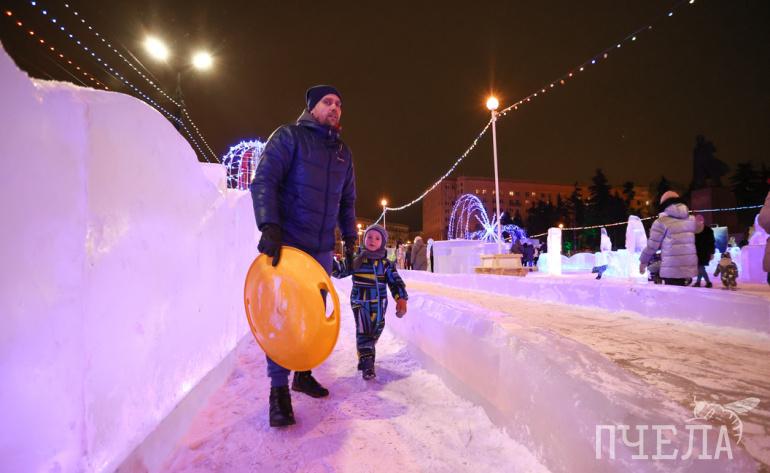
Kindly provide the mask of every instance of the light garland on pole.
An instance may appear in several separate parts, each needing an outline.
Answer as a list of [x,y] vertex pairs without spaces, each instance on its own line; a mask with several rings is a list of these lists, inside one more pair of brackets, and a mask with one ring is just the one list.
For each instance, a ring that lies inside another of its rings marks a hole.
[[[584,72],[589,66],[596,65],[601,61],[608,59],[610,51],[621,48],[624,44],[637,41],[639,34],[653,29],[653,24],[649,24],[630,33],[618,42],[594,55],[568,72],[541,87],[498,113],[497,117],[498,121],[512,111],[517,111],[520,107],[545,94],[557,85],[566,85],[567,81],[576,77],[580,72]],[[473,141],[471,145],[437,181],[419,196],[407,204],[397,207],[386,207],[376,222],[380,221],[388,210],[396,211],[405,209],[421,201],[427,194],[433,190],[452,173],[459,163],[473,150],[480,139],[487,131],[491,125],[491,119]],[[669,9],[657,21],[672,17],[677,9],[687,4],[694,4],[696,0],[682,0]]]
[[[105,60],[98,56],[93,49],[85,45],[74,34],[70,32],[54,17],[48,15],[48,11],[41,6],[37,0],[31,0],[30,4],[38,9],[42,15],[50,18],[51,23],[57,25],[59,30],[72,40],[100,64],[103,68],[138,94],[174,121],[179,123],[195,146],[207,162],[212,162],[207,154],[201,147],[183,122],[168,112],[154,100],[145,94]],[[195,130],[199,138],[204,144],[213,158],[213,162],[219,162],[218,157],[209,146],[185,109],[138,69],[97,31],[82,18],[77,11],[73,9],[73,15],[79,18],[82,24],[98,38],[106,47],[112,51],[156,90],[172,103],[181,108]],[[70,9],[70,4],[64,3],[65,8]]]

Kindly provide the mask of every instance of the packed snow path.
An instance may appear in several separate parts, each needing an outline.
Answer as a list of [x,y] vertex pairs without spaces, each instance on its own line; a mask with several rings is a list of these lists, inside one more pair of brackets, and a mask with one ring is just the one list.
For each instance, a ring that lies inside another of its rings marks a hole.
[[[346,294],[340,291],[342,306],[342,328],[334,354],[313,373],[332,392],[327,399],[314,399],[300,393],[291,392],[297,425],[281,429],[269,428],[267,412],[269,388],[264,354],[250,335],[236,347],[236,361],[226,383],[210,397],[205,408],[198,412],[189,430],[163,467],[164,472],[233,472],[248,471],[293,472],[366,472],[385,471],[412,472],[511,471],[534,472],[547,471],[532,454],[490,421],[483,409],[457,396],[435,375],[425,370],[411,357],[408,347],[386,330],[377,346],[377,379],[365,382],[356,368],[354,325]],[[391,312],[388,323],[399,323]]]

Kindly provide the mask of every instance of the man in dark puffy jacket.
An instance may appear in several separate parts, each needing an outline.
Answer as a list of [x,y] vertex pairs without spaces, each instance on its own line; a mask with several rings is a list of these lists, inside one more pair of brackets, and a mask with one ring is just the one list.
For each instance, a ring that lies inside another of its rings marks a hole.
[[[258,247],[259,251],[273,258],[272,264],[276,266],[280,263],[281,245],[295,247],[313,256],[331,274],[335,239],[335,227],[340,227],[345,247],[346,259],[351,260],[357,236],[355,221],[355,182],[351,151],[340,138],[341,94],[332,86],[318,85],[306,91],[306,108],[295,124],[279,127],[269,138],[250,186],[257,225],[262,234]],[[288,384],[289,370],[280,366],[267,357],[267,369],[271,382],[269,417],[271,426],[287,426],[295,423]],[[325,397],[330,393],[316,381],[310,371],[295,373],[291,389],[314,397]]]

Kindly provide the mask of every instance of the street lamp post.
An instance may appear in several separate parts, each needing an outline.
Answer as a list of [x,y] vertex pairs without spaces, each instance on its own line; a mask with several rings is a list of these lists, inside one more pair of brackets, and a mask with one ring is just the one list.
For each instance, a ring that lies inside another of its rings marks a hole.
[[490,110],[491,114],[492,127],[493,145],[493,155],[494,161],[495,183],[496,205],[497,229],[498,254],[502,254],[502,234],[501,225],[500,202],[498,167],[497,151],[496,132],[496,123],[497,113],[496,111],[499,105],[499,101],[494,96],[490,96],[486,103],[487,108]]
[[[176,86],[174,98],[178,105],[176,117],[177,121],[173,124],[179,131],[181,127],[183,111],[185,107],[181,84],[182,75],[193,68],[201,71],[210,69],[213,64],[213,58],[208,52],[202,51],[197,51],[192,57],[189,65],[179,68],[175,67],[176,71]],[[166,45],[159,39],[155,37],[147,37],[144,43],[145,49],[153,58],[166,63],[170,56],[170,51]]]
[[386,199],[382,199],[380,203],[383,208],[383,227],[387,232],[386,223],[386,217],[387,205],[387,201]]
[[177,77],[175,94],[175,98],[178,104],[177,112],[176,114],[177,120],[174,124],[175,128],[179,131],[181,131],[181,127],[183,110],[185,108],[184,99],[182,92],[181,85],[181,78],[182,72],[177,70]]

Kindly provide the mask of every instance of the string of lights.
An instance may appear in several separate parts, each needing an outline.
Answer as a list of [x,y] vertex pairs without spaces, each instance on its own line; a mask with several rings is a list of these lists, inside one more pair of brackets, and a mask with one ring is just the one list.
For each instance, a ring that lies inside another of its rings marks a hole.
[[[27,36],[46,50],[55,57],[73,67],[75,70],[74,74],[83,76],[88,80],[105,89],[105,90],[109,90],[108,86],[100,81],[93,75],[86,71],[63,53],[57,50],[55,46],[46,41],[41,35],[34,30],[30,29],[26,31]],[[12,11],[6,10],[3,15],[14,21],[12,17],[14,16]],[[23,29],[25,24],[20,20],[15,20],[16,26]]]
[[[137,87],[116,69],[98,55],[93,48],[86,45],[58,19],[52,15],[36,0],[31,0],[30,4],[34,7],[63,33],[68,38],[99,63],[103,70],[122,82],[137,94],[173,121],[178,123],[190,139],[192,143],[207,162],[212,162],[207,154],[181,119],[169,112],[157,102]],[[81,22],[101,40],[107,48],[114,52],[154,87],[173,103],[178,106],[177,102],[172,99],[140,71],[131,65],[129,61],[106,40],[104,36],[93,30],[92,26],[86,24],[85,19],[80,18]],[[206,145],[214,162],[218,162],[218,156]],[[188,119],[196,130],[197,129],[187,113]],[[73,9],[73,15],[80,17],[79,13]],[[205,141],[199,131],[197,131],[201,141]],[[69,4],[65,4],[65,8],[70,8]]]
[[376,225],[384,218],[385,214],[388,210],[398,211],[407,208],[423,199],[426,195],[438,186],[441,182],[447,178],[462,161],[477,145],[482,136],[483,136],[491,125],[491,119],[473,141],[469,147],[454,163],[447,172],[446,172],[431,186],[415,199],[408,203],[399,207],[389,207],[385,206],[382,213],[375,222]]
[[561,76],[549,82],[539,89],[533,92],[499,112],[499,116],[504,116],[510,111],[515,110],[538,97],[546,94],[548,90],[556,87],[556,85],[566,85],[567,81],[576,77],[581,72],[585,72],[591,65],[597,65],[600,61],[608,59],[611,51],[622,48],[625,44],[637,41],[641,34],[649,31],[653,29],[654,23],[662,21],[673,16],[677,10],[687,4],[694,4],[696,0],[681,0],[654,21],[628,34],[618,42],[608,47],[593,55],[588,59]]
[[207,142],[185,107],[169,95],[156,83],[152,80],[138,68],[127,58],[114,47],[96,30],[82,17],[77,10],[71,9],[69,4],[65,2],[64,6],[72,11],[73,15],[79,18],[84,25],[87,26],[88,30],[93,32],[95,36],[110,49],[141,77],[151,86],[173,104],[181,109],[198,136],[213,157],[218,158]]
[[[170,119],[179,123],[181,127],[201,154],[208,160],[205,154],[184,123],[140,90],[134,86],[124,78],[123,82],[135,91],[136,93],[144,98],[146,102],[153,104],[155,108],[164,114]],[[13,12],[8,9],[5,13],[5,17],[10,18],[14,16]],[[68,64],[73,65],[77,71],[81,71],[81,68],[72,62],[72,60],[67,60]],[[34,37],[37,33],[33,30],[27,31],[29,37]],[[24,23],[20,19],[16,21],[16,26],[23,27]],[[65,59],[63,53],[59,53],[59,59]],[[59,28],[67,34],[63,26]],[[74,36],[70,34],[70,38],[74,40]],[[105,89],[109,90],[107,86],[104,84]],[[109,67],[105,62],[104,64]]]
[[[602,60],[609,59],[609,53],[613,50],[619,49],[627,43],[635,42],[642,33],[653,29],[653,25],[656,21],[637,29],[609,47],[605,48],[582,63],[571,69],[566,73],[533,92],[511,105],[497,113],[498,120],[505,116],[512,111],[517,111],[520,107],[545,94],[549,89],[554,88],[558,85],[566,85],[567,81],[576,77],[578,73],[586,71],[592,65],[596,65]],[[487,131],[492,123],[491,118],[473,141],[471,145],[440,178],[419,196],[407,204],[397,207],[384,207],[383,211],[375,223],[379,223],[387,211],[396,211],[405,209],[419,202],[449,176],[459,164],[477,144],[480,139]],[[665,14],[658,17],[658,22],[673,16],[678,9],[687,4],[694,4],[696,0],[682,0],[667,10]]]
[[[690,210],[690,213],[705,213],[712,212],[733,211],[753,209],[761,208],[763,205],[758,205],[735,207],[710,209],[694,210]],[[572,231],[594,229],[605,227],[609,227],[625,225],[629,222],[626,221],[617,222],[608,224],[594,225],[590,226],[576,227],[562,228],[563,231]],[[644,221],[658,218],[658,216],[652,216],[650,217],[642,218],[639,220]],[[535,238],[546,236],[547,232],[531,236]]]

